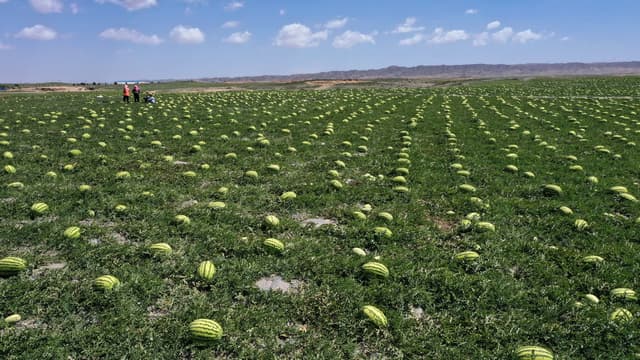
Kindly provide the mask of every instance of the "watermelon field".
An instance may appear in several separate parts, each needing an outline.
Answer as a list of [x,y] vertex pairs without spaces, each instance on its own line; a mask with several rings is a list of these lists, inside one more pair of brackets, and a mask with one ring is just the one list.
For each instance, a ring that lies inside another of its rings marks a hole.
[[640,357],[640,151],[640,77],[600,78],[482,81],[448,87],[238,91],[203,93],[160,93],[157,104],[121,103],[117,88],[100,93],[0,94],[0,358],[7,359],[343,359],[631,359]]

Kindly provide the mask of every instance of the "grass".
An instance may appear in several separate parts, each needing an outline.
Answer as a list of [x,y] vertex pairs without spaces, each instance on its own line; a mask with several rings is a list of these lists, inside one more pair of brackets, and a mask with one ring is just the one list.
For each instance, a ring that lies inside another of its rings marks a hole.
[[[15,173],[2,172],[0,256],[21,256],[30,263],[26,272],[0,279],[0,315],[22,314],[22,322],[0,325],[0,356],[10,359],[109,358],[443,358],[513,359],[518,345],[540,345],[552,349],[558,359],[627,359],[639,351],[638,302],[613,298],[610,291],[621,286],[639,291],[638,205],[607,190],[620,184],[639,197],[638,143],[640,102],[635,98],[595,98],[590,96],[637,96],[638,78],[629,78],[545,79],[516,83],[506,81],[432,89],[348,89],[328,91],[262,91],[197,94],[162,94],[156,106],[101,101],[92,94],[3,94],[0,106],[0,151],[12,153],[0,162],[17,168]],[[188,324],[199,317],[218,321],[225,331],[222,339],[203,347],[190,339]],[[259,290],[255,282],[272,274],[303,283],[298,293]],[[470,211],[496,226],[496,232],[464,231],[457,225]],[[376,257],[390,269],[390,278],[371,278],[359,266]],[[374,305],[386,313],[388,328],[378,328],[361,313],[363,305]],[[105,274],[115,275],[123,285],[114,292],[95,291],[93,279]],[[197,279],[196,268],[204,259],[213,261],[218,269],[211,283]],[[397,167],[408,167],[407,194],[392,191]],[[168,257],[151,256],[148,245],[166,241],[175,251]],[[299,219],[317,217],[337,220],[336,226],[303,227]],[[635,316],[630,322],[610,321],[608,315],[622,306]],[[274,253],[261,244],[269,236],[285,242],[284,253]],[[469,264],[453,260],[455,253],[476,250],[481,256]],[[552,198],[541,191],[544,184],[559,184],[564,194]],[[329,184],[328,170],[338,170],[343,188],[335,191]],[[356,220],[351,214],[365,204],[373,205],[367,220]],[[70,241],[62,233],[69,225],[82,228],[81,238]],[[43,201],[51,208],[43,215],[32,214],[30,206]],[[275,215],[281,220],[277,228],[264,227],[264,216]],[[587,255],[601,255],[606,261],[595,265],[581,261]],[[191,224],[179,226],[172,221],[178,213],[190,217]],[[295,191],[298,198],[287,203],[278,199],[284,191]],[[462,177],[449,165],[460,162],[470,174]],[[381,225],[394,233],[388,239],[373,232]],[[572,225],[578,217],[591,225],[583,232]],[[590,292],[601,298],[594,306],[582,298]],[[226,209],[208,209],[209,201],[224,201]],[[457,187],[466,182],[478,190],[470,195]],[[383,210],[394,215],[391,223],[375,216]],[[572,207],[574,215],[561,215],[558,206]],[[365,258],[352,253],[353,246],[367,250]],[[245,178],[246,170],[258,171],[258,179]],[[116,179],[118,171],[129,171],[131,178]],[[399,163],[400,153],[408,154],[409,164]],[[267,169],[268,164],[280,164],[279,173]],[[518,166],[517,173],[503,171],[510,164]],[[84,183],[93,187],[87,193],[77,190]],[[16,181],[25,185],[20,189],[5,186]],[[597,176],[597,185],[586,181],[587,176]],[[120,204],[128,206],[124,213],[114,210]],[[486,206],[468,200],[479,196]],[[218,192],[220,186],[230,189],[225,196]],[[195,172],[197,177],[184,177],[186,170]],[[584,171],[568,169],[578,163]],[[610,153],[596,151],[597,144]]]

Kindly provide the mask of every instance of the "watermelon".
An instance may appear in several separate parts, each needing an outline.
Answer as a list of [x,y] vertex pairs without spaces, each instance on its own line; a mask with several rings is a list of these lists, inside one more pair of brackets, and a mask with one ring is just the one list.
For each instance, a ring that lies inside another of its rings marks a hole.
[[104,275],[99,277],[94,280],[94,287],[97,289],[105,291],[110,291],[115,289],[120,286],[120,281],[115,277],[111,275]]
[[386,277],[385,278],[389,276],[389,271],[387,267],[383,264],[378,262],[368,262],[361,266],[363,270],[368,273],[382,277]]
[[79,227],[75,226],[72,226],[65,229],[64,233],[63,233],[66,238],[71,239],[75,239],[79,238],[81,233],[81,229]]
[[388,323],[387,319],[383,312],[375,306],[369,305],[362,306],[362,310],[367,317],[377,326],[381,328],[383,327],[387,327]]
[[455,260],[468,262],[476,260],[480,255],[477,252],[473,251],[464,251],[459,253],[458,253],[454,256]]
[[266,247],[270,248],[278,252],[282,252],[283,251],[285,246],[284,245],[280,240],[273,238],[267,238],[263,243]]
[[21,271],[25,270],[27,266],[27,261],[21,258],[11,256],[0,259],[0,276],[7,276],[14,275]]
[[206,280],[210,280],[214,277],[216,270],[215,265],[210,261],[204,261],[199,264],[197,271],[198,276],[203,279]]
[[628,310],[623,308],[616,308],[610,315],[610,320],[615,321],[621,322],[625,322],[630,321],[633,317],[632,313]]
[[37,202],[39,203],[34,203],[31,207],[31,211],[37,214],[42,214],[49,210],[49,208],[47,204],[43,202]]
[[226,205],[224,202],[218,201],[213,201],[208,203],[207,207],[211,209],[222,209],[226,207]]
[[274,215],[267,215],[264,219],[264,224],[269,227],[276,227],[280,224],[280,220]]
[[588,222],[582,219],[576,219],[574,223],[575,228],[580,231],[586,230],[589,226]]
[[172,249],[170,245],[166,243],[155,243],[149,246],[149,250],[155,255],[168,255],[172,253]]
[[7,316],[4,320],[4,322],[8,324],[13,324],[20,321],[22,319],[20,314],[13,314],[9,316]]
[[557,185],[553,184],[548,184],[543,186],[543,193],[549,196],[557,196],[562,195],[563,191],[561,187]]
[[523,360],[553,360],[554,356],[551,350],[538,346],[521,346],[517,348],[516,353],[518,359]]
[[193,339],[197,341],[206,342],[212,341],[220,339],[223,335],[223,330],[221,326],[216,322],[212,320],[208,319],[198,319],[191,322],[189,326],[189,330]]
[[185,215],[176,215],[174,218],[174,223],[178,225],[186,225],[190,224],[190,218]]
[[582,261],[586,263],[599,263],[604,261],[605,260],[601,257],[596,255],[589,255],[584,257],[583,257]]
[[616,288],[612,290],[611,291],[611,296],[615,298],[627,300],[637,300],[637,296],[635,291],[631,289],[627,288]]

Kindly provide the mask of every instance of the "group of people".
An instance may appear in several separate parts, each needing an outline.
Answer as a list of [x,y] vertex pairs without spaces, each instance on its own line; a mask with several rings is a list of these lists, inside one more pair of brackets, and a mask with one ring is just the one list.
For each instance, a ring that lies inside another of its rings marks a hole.
[[[130,95],[133,91],[134,102],[140,102],[140,98],[141,88],[138,84],[134,85],[132,92],[126,83],[125,83],[123,87],[123,102],[130,103]],[[145,95],[144,100],[145,103],[150,103],[155,104],[156,100],[153,94],[149,93]]]

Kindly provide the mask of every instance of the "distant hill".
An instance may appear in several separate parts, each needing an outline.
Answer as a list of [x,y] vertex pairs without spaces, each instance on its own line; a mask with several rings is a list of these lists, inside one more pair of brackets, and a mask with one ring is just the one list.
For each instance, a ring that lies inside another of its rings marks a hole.
[[550,76],[577,76],[600,75],[640,75],[640,61],[632,61],[630,62],[589,63],[549,63],[508,65],[496,64],[441,65],[424,65],[412,67],[392,66],[380,69],[362,70],[334,71],[304,74],[284,75],[273,75],[238,77],[203,78],[198,81],[211,82],[284,82],[314,80],[345,80],[349,79],[360,80],[400,78],[432,78],[436,79],[457,78],[490,78],[513,77]]

